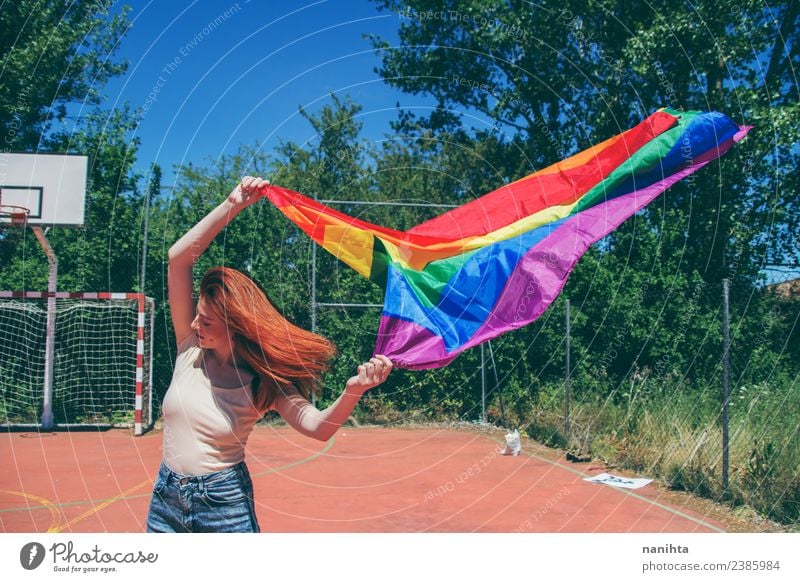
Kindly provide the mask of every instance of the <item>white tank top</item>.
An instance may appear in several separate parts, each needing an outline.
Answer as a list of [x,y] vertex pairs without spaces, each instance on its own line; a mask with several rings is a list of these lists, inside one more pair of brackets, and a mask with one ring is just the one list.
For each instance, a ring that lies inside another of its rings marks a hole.
[[255,408],[252,399],[252,390],[250,384],[234,388],[221,388],[213,386],[202,368],[202,350],[198,345],[196,335],[192,334],[179,344],[173,377],[162,404],[162,412],[164,425],[163,454],[166,465],[175,472],[186,475],[200,475],[223,470],[244,460],[245,445],[254,425],[264,414]]

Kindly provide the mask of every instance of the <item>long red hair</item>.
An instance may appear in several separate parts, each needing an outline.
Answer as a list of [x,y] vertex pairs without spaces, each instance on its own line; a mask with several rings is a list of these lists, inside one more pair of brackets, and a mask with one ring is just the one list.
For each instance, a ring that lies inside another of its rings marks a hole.
[[267,410],[279,394],[293,386],[306,398],[319,393],[322,373],[328,369],[330,359],[336,354],[336,348],[328,339],[294,325],[281,315],[260,288],[249,277],[234,269],[225,267],[213,267],[206,272],[200,283],[200,295],[217,316],[225,321],[232,338],[235,360],[242,360],[256,373],[259,381],[253,384],[254,403],[259,410]]

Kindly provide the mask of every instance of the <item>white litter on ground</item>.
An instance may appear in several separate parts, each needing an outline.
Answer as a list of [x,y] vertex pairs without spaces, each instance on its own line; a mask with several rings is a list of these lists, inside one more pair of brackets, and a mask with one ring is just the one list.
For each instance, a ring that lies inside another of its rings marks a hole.
[[637,489],[645,486],[652,482],[653,479],[620,477],[606,473],[603,473],[596,476],[583,479],[586,481],[604,484],[622,488]]
[[514,431],[506,434],[505,436],[506,442],[506,446],[501,452],[501,454],[506,455],[519,455],[521,451],[521,445],[519,432],[516,428]]

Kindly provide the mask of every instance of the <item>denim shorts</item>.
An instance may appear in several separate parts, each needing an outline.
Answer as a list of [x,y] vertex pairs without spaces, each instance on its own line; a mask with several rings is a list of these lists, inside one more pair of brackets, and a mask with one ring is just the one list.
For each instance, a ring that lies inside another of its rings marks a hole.
[[172,471],[162,462],[154,486],[146,524],[147,532],[172,532],[187,533],[212,532],[255,533],[260,532],[254,506],[252,481],[244,462],[218,472],[196,476],[183,475]]

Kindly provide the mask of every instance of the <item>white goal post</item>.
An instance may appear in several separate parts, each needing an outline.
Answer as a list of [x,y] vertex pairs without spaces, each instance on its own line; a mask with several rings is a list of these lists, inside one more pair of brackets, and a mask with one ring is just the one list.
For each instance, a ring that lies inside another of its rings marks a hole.
[[153,425],[152,404],[152,365],[154,309],[153,300],[140,293],[0,291],[0,422],[5,426],[34,426],[43,428],[79,426],[133,426],[137,436]]

